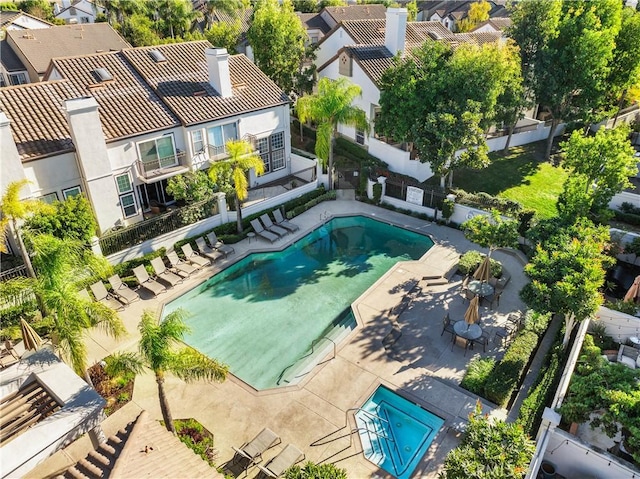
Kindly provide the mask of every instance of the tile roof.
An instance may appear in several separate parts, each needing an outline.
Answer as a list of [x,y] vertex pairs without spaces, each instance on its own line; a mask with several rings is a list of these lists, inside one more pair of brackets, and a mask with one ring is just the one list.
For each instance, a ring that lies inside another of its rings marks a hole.
[[[107,141],[178,126],[179,122],[170,110],[145,82],[127,60],[122,52],[110,52],[101,54],[53,59],[52,66],[59,74],[73,84],[81,96],[93,95],[100,106],[99,110],[103,131]],[[113,80],[100,82],[93,71],[99,68],[104,68],[113,76]]]
[[46,71],[52,59],[61,55],[68,56],[86,55],[98,52],[123,49],[130,46],[108,23],[96,23],[92,24],[54,26],[50,28],[33,30],[7,30],[7,38],[10,39],[10,44],[19,50],[30,65],[41,75]]
[[74,150],[64,109],[64,99],[82,96],[72,83],[67,81],[36,83],[4,88],[0,89],[0,110],[4,112],[11,121],[11,130],[19,152],[23,160],[70,151]]
[[9,24],[17,20],[21,17],[26,17],[37,21],[41,23],[50,26],[54,26],[51,23],[39,18],[21,11],[7,10],[0,10],[0,27],[5,27]]
[[378,85],[383,73],[393,65],[393,56],[387,48],[382,46],[354,46],[352,47],[345,47],[344,51],[356,61],[374,84]]
[[8,44],[6,39],[0,41],[0,62],[8,72],[17,71],[24,71],[25,67],[17,56]]
[[324,34],[332,30],[319,13],[304,13],[296,12],[306,30],[307,29],[318,29]]
[[372,19],[386,19],[386,7],[381,4],[372,4],[370,5],[354,5],[346,6],[326,7],[322,10],[326,12],[338,23],[351,20]]
[[[286,95],[244,55],[229,56],[229,65],[233,95],[228,98],[222,98],[208,82],[208,71],[204,50],[211,46],[209,42],[198,41],[123,50],[123,54],[162,99],[180,119],[184,125],[192,125],[285,104],[289,101]],[[168,61],[155,63],[149,54],[149,50],[159,50]]]

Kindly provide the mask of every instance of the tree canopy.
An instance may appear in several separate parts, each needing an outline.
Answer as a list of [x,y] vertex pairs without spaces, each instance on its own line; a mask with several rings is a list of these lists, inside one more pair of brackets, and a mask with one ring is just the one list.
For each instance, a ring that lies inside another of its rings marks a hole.
[[491,5],[485,0],[478,0],[470,5],[467,16],[457,23],[457,28],[459,32],[468,32],[472,30],[481,23],[489,19],[489,13],[491,9]]
[[499,247],[516,247],[518,243],[518,222],[514,220],[507,220],[503,219],[498,211],[493,210],[491,216],[483,215],[477,215],[461,224],[461,227],[467,239],[483,247],[489,248],[490,253]]
[[25,231],[28,231],[29,237],[38,234],[48,234],[64,240],[68,239],[81,241],[86,246],[90,245],[91,238],[96,235],[97,225],[90,203],[84,196],[79,195],[69,197],[63,201],[54,202],[52,206],[52,211],[42,211],[35,214],[28,219],[25,224]]

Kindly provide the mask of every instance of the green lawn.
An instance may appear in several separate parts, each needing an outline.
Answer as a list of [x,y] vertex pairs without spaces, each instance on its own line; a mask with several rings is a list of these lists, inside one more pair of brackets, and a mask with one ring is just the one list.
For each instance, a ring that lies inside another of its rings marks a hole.
[[[485,192],[495,196],[507,198],[518,201],[526,208],[530,208],[536,210],[538,218],[549,218],[556,214],[555,204],[567,175],[563,169],[544,161],[544,141],[518,147],[511,148],[507,156],[502,156],[500,152],[491,153],[492,164],[484,170],[461,169],[454,171],[453,186],[469,192]],[[433,177],[426,183],[439,184],[439,177]]]

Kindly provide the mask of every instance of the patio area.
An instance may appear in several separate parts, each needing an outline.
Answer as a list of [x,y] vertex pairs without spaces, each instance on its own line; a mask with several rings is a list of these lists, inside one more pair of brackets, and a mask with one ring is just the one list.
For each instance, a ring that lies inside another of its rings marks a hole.
[[[223,466],[233,458],[232,446],[238,446],[249,440],[266,426],[282,437],[282,444],[267,451],[263,458],[263,464],[290,443],[302,450],[307,459],[318,463],[330,462],[347,469],[349,477],[391,477],[362,456],[359,438],[349,436],[347,409],[362,405],[381,383],[400,392],[403,396],[444,419],[445,423],[412,477],[435,477],[447,453],[458,444],[469,414],[476,404],[477,397],[457,386],[469,362],[475,356],[501,356],[504,351],[503,343],[494,340],[495,332],[505,324],[510,313],[525,310],[517,294],[525,282],[521,261],[517,256],[499,251],[494,254],[512,277],[494,310],[480,306],[481,326],[491,337],[485,351],[480,344],[468,351],[453,344],[449,333],[442,334],[442,318],[448,313],[452,321],[461,320],[468,306],[461,295],[462,278],[454,273],[460,253],[479,247],[467,241],[460,231],[358,202],[340,199],[326,202],[293,219],[301,229],[272,245],[263,241],[243,241],[235,245],[236,254],[154,299],[146,298],[127,307],[121,315],[130,335],[118,342],[95,331],[87,341],[90,363],[97,362],[115,350],[135,350],[138,341],[137,324],[144,309],[160,310],[162,303],[180,295],[224,267],[251,252],[280,249],[316,228],[323,219],[338,215],[365,215],[430,235],[437,243],[420,260],[397,263],[352,305],[359,325],[338,347],[336,355],[330,354],[295,386],[257,392],[231,375],[223,384],[196,383],[187,384],[171,376],[167,377],[166,388],[174,419],[193,417],[214,433],[219,465]],[[137,377],[132,401],[104,422],[105,433],[109,435],[136,417],[143,408],[154,418],[161,419],[155,379],[151,373]],[[43,477],[64,463],[85,456],[90,445],[88,439],[82,439],[40,466],[26,477]],[[504,419],[506,412],[483,402],[483,411]],[[446,277],[444,284],[430,285],[425,276]],[[260,471],[256,467],[249,469],[249,477],[256,477]],[[239,475],[237,468],[229,467],[228,472]]]

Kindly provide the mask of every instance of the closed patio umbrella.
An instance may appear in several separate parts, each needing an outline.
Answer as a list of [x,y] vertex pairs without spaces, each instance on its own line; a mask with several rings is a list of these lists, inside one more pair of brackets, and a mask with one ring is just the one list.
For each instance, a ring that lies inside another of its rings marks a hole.
[[490,274],[490,257],[486,255],[483,261],[474,273],[473,276],[475,279],[484,282],[488,282]]
[[21,319],[21,330],[23,341],[24,346],[26,350],[35,350],[39,349],[42,345],[43,341],[34,329],[23,319]]
[[635,278],[633,283],[625,295],[622,301],[629,302],[637,302],[640,297],[640,275]]
[[479,322],[479,297],[477,296],[470,300],[471,301],[468,308],[464,315],[464,319],[466,323],[470,325]]

